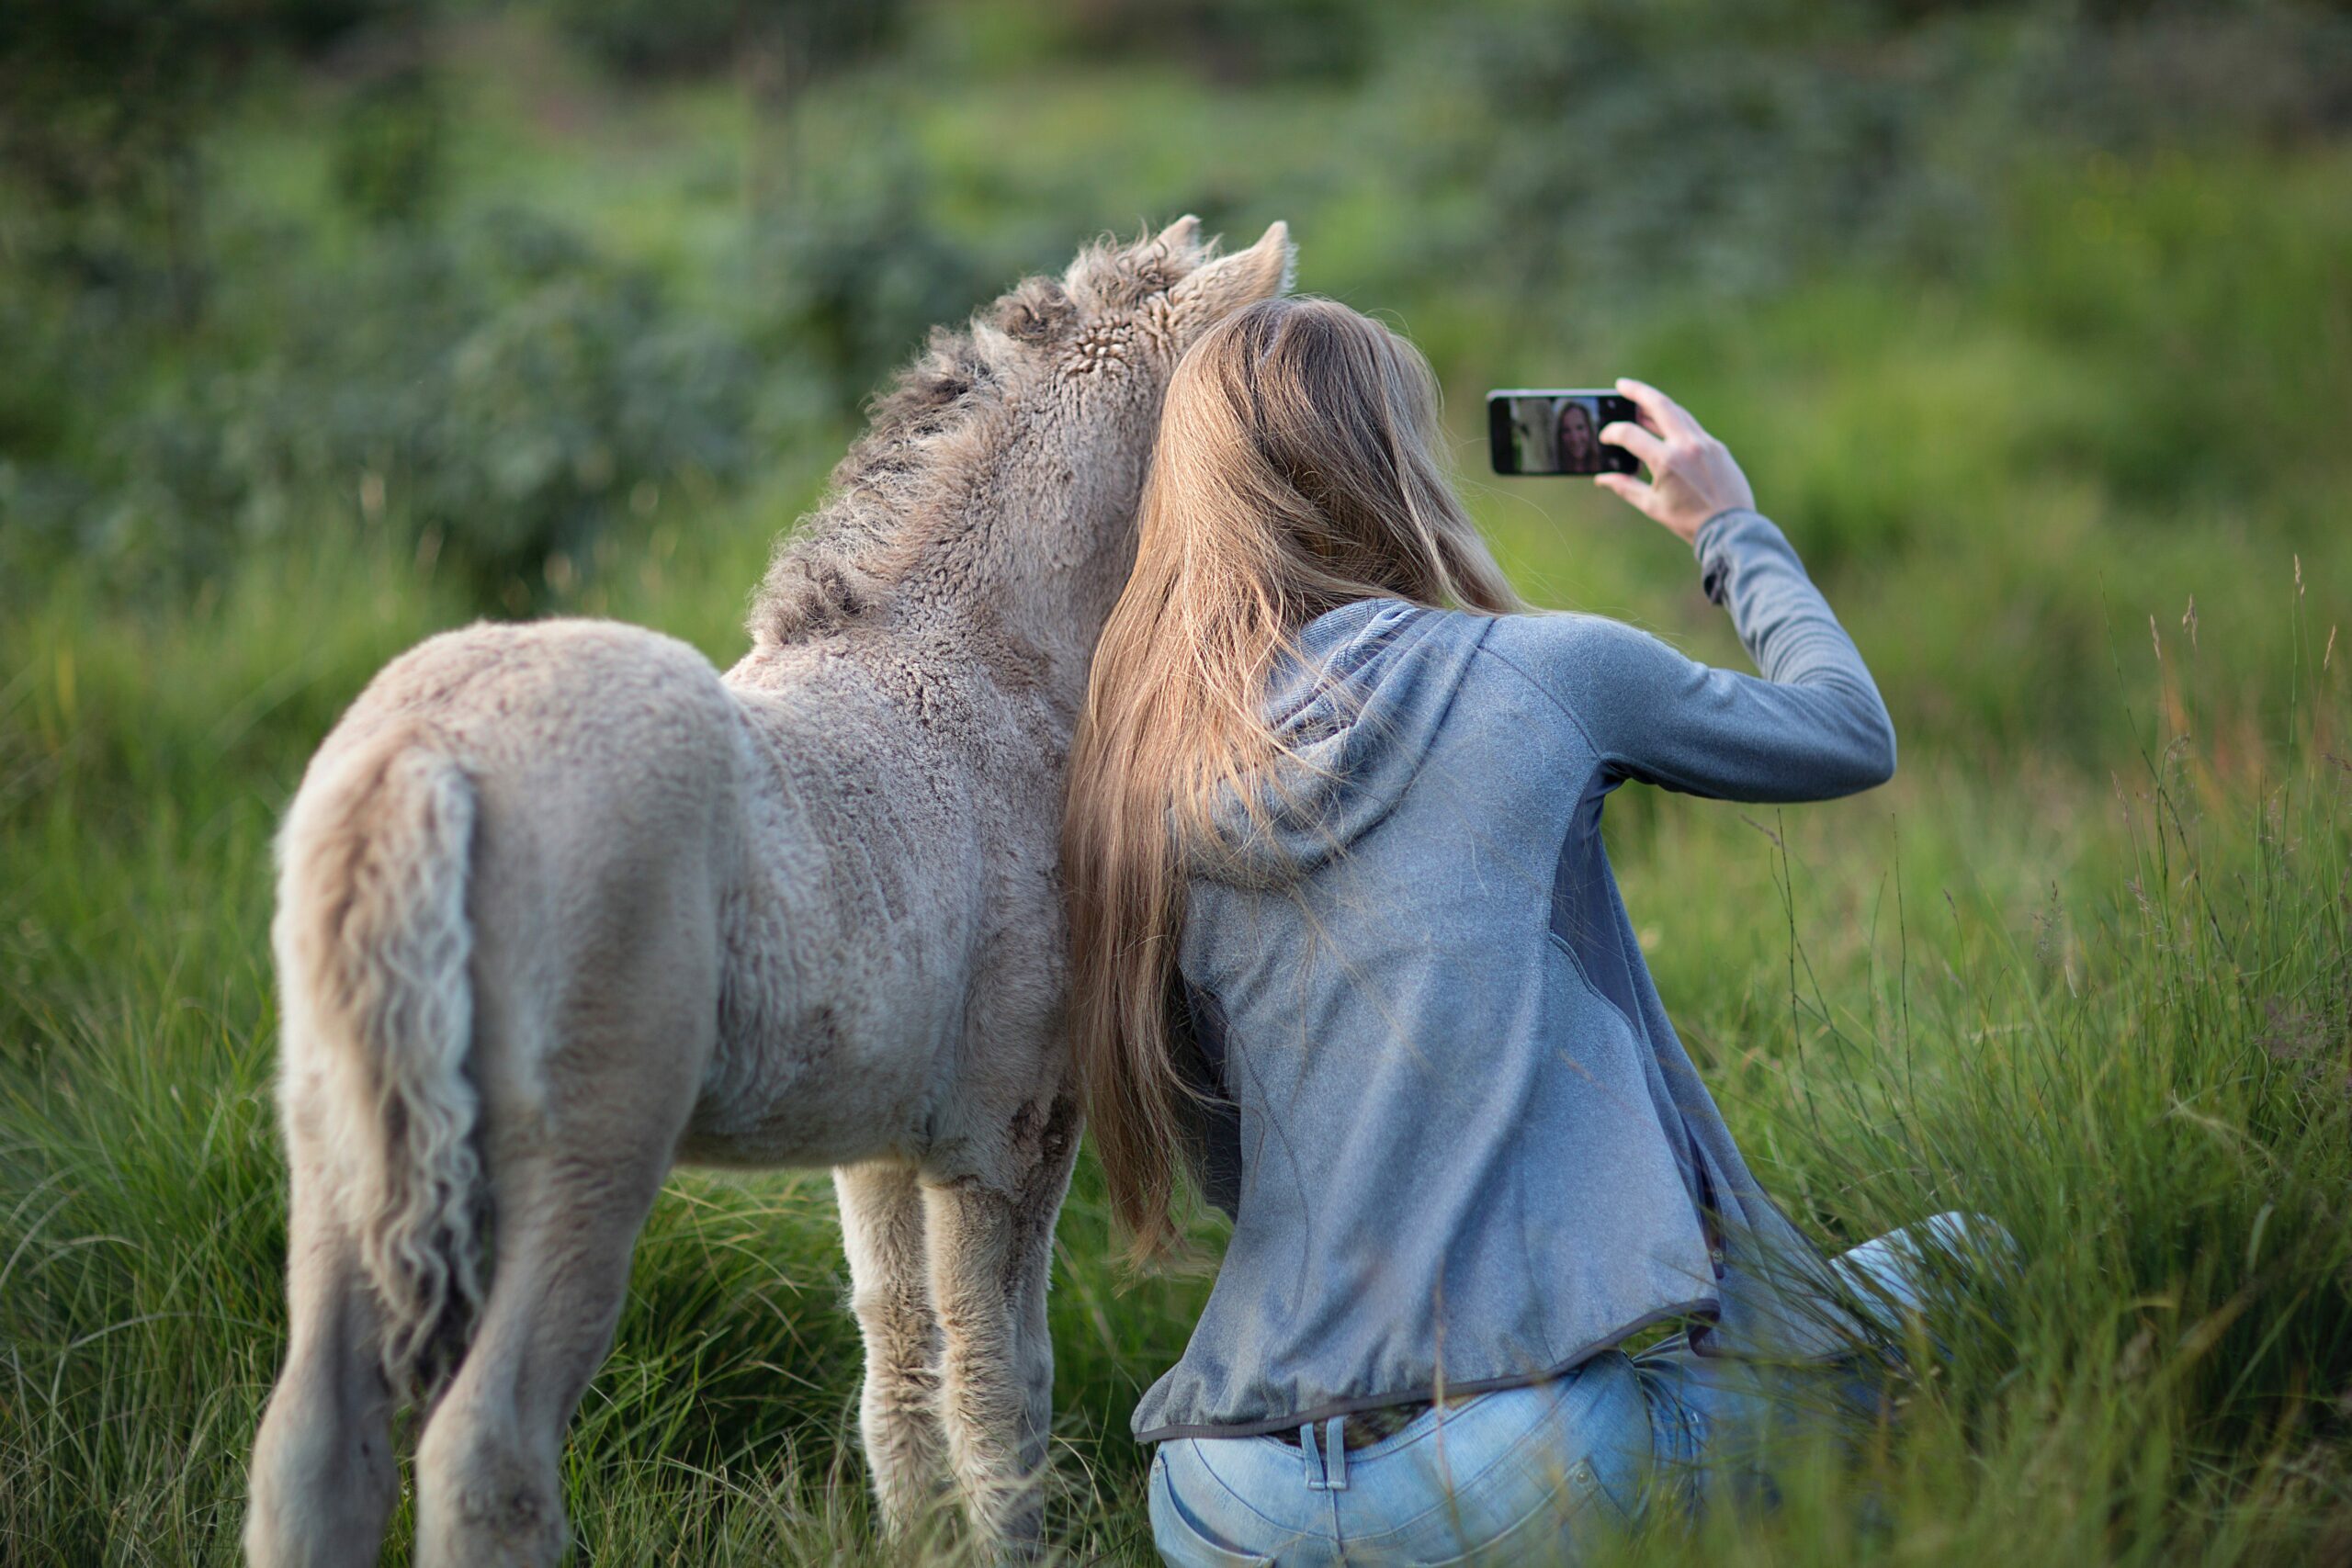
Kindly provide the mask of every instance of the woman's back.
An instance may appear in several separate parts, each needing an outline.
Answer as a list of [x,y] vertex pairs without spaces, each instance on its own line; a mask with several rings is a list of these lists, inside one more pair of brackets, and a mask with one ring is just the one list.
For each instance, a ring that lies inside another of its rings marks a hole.
[[1600,802],[1628,778],[1746,798],[1816,798],[1870,786],[1892,770],[1892,734],[1866,671],[1775,529],[1750,512],[1711,524],[1701,547],[1770,681],[1704,669],[1623,624],[1581,615],[1481,615],[1367,599],[1318,616],[1277,676],[1266,713],[1288,756],[1251,802],[1229,798],[1220,832],[1192,858],[1179,962],[1195,1034],[1232,1109],[1214,1166],[1233,1170],[1236,1225],[1208,1307],[1184,1359],[1148,1393],[1134,1417],[1140,1438],[1286,1430],[1337,1414],[1529,1382],[1564,1370],[1662,1316],[1722,1317],[1725,1343],[1801,1353],[1830,1343],[1804,1309],[1777,1308],[1773,1283],[1815,1277],[1814,1255],[1756,1188],[1659,1005],[1600,845]]

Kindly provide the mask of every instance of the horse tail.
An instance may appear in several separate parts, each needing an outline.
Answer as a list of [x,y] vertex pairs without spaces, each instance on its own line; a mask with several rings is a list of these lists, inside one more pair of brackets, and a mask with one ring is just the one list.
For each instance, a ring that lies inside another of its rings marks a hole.
[[282,1090],[288,1117],[307,1116],[336,1185],[336,1212],[357,1236],[360,1264],[384,1310],[381,1363],[392,1389],[437,1393],[462,1357],[482,1299],[480,1258],[485,1189],[475,1137],[481,1107],[467,1067],[474,1023],[467,893],[478,800],[472,780],[425,735],[411,728],[372,739],[303,783],[278,842],[278,907],[273,931],[282,997]]

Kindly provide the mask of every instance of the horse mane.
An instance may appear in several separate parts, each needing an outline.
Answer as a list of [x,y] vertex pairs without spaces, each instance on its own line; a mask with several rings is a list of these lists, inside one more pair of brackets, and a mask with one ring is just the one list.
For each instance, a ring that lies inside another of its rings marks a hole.
[[[933,327],[926,346],[868,406],[869,425],[834,469],[820,504],[780,541],[754,601],[749,626],[755,643],[771,647],[834,632],[879,608],[927,539],[956,525],[956,502],[994,442],[1013,385],[1044,360],[1038,351],[1075,330],[1080,306],[1061,279],[1032,276],[957,329]],[[1071,276],[1114,259],[1114,246],[1104,242],[1083,254]]]

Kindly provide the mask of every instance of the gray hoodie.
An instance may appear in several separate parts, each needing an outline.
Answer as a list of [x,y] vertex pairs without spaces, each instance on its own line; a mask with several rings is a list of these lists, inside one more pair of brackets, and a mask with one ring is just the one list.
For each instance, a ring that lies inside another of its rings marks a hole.
[[1891,722],[1864,664],[1777,528],[1752,511],[1713,518],[1696,540],[1708,597],[1726,605],[1763,679],[1701,665],[1628,625],[1582,615],[1476,615],[1369,599],[1315,620],[1269,694],[1269,716],[1305,761],[1267,784],[1256,816],[1229,802],[1224,842],[1192,862],[1179,963],[1204,1077],[1225,1100],[1204,1119],[1203,1175],[1236,1223],[1209,1302],[1181,1361],[1148,1391],[1132,1418],[1139,1440],[1279,1431],[1351,1411],[1544,1380],[1660,1319],[1691,1317],[1702,1349],[1779,1356],[1827,1354],[1849,1326],[1826,1300],[1818,1254],[1760,1191],[1667,1019],[1623,906],[1599,834],[1603,799],[1626,780],[1752,802],[1833,798],[1884,782],[1895,761]]

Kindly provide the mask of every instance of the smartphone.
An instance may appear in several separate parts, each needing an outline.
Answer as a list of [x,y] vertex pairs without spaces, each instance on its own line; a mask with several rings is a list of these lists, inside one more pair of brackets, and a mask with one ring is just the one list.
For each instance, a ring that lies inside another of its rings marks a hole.
[[1592,475],[1605,472],[1637,473],[1639,462],[1628,450],[1599,441],[1599,431],[1612,422],[1636,423],[1637,411],[1632,400],[1611,390],[1583,389],[1512,389],[1489,391],[1487,400],[1491,458],[1495,472],[1505,475]]

